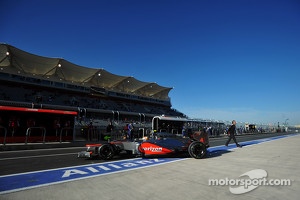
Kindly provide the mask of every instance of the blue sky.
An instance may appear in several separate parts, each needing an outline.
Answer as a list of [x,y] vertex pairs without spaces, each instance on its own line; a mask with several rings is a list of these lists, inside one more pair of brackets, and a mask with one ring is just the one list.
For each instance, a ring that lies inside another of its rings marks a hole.
[[300,91],[299,87],[300,61],[300,1],[296,0],[112,0],[88,0],[84,1],[72,0],[11,0],[0,2],[0,42],[9,44],[31,53],[47,57],[56,57],[63,58],[75,64],[93,68],[103,68],[112,73],[125,76],[132,76],[141,81],[155,82],[160,85],[167,87],[174,87],[169,94],[173,108],[177,109],[192,118],[200,118],[220,120],[230,120],[235,119],[241,122],[272,124],[282,123],[286,121],[290,124],[300,124]]

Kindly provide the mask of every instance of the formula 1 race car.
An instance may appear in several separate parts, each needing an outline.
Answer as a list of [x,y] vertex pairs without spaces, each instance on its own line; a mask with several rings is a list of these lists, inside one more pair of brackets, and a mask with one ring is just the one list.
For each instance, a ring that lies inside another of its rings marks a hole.
[[187,154],[187,153],[192,157],[197,159],[202,158],[206,155],[206,150],[209,146],[209,143],[207,134],[202,132],[196,132],[190,137],[183,137],[180,135],[171,134],[171,133],[162,132],[153,134],[151,138],[145,141],[130,141],[124,140],[114,141],[102,144],[86,144],[87,150],[78,153],[78,157],[91,158],[110,159],[122,152],[126,152],[128,154],[137,156],[148,157],[168,156],[172,155]]
[[183,137],[180,135],[176,135],[168,133],[158,133],[152,138],[146,141],[142,142],[139,146],[139,150],[143,157],[170,156],[171,155],[188,154],[192,157],[197,159],[205,157],[207,151],[206,151],[209,146],[209,141],[207,133],[203,132],[196,132],[190,137]]

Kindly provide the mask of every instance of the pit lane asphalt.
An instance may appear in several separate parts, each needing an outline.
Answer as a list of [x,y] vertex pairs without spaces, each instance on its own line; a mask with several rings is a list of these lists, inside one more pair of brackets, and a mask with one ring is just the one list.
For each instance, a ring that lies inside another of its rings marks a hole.
[[[123,172],[58,184],[0,195],[0,199],[6,200],[46,199],[68,200],[85,199],[116,199],[159,200],[187,199],[191,200],[195,199],[242,199],[246,200],[263,199],[299,199],[300,191],[300,155],[299,153],[300,135],[296,134],[293,136],[240,148],[233,149],[227,153],[222,153],[200,160],[189,158],[176,162],[140,169]],[[220,186],[213,186],[208,184],[209,179],[237,179],[244,173],[257,169],[261,169],[268,173],[267,179],[288,179],[292,181],[291,186],[271,186],[261,185],[252,191],[237,195],[229,191],[230,186],[226,185]]]
[[[0,152],[0,167],[1,165],[0,176],[5,175],[28,172],[51,169],[74,166],[96,163],[102,163],[107,161],[96,159],[77,159],[77,153],[86,150],[83,143],[73,143],[74,146],[70,147],[70,144],[57,144],[61,146],[55,145],[55,147],[62,147],[60,148],[49,148],[49,145],[44,145],[36,144],[33,150],[22,150],[25,148],[24,145],[15,146],[14,149],[19,148],[19,150],[11,151],[4,151]],[[261,134],[239,135],[237,137],[238,142],[253,140],[281,135],[285,135],[287,133],[267,133],[265,134]],[[226,135],[225,137],[210,138],[210,146],[212,147],[222,145],[224,145],[227,139]],[[126,155],[122,155],[114,158],[113,160],[127,159],[132,157]]]

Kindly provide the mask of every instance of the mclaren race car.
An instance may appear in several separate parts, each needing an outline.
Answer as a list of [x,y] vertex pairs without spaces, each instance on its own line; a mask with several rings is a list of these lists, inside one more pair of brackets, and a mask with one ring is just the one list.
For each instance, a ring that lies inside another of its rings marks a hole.
[[205,157],[207,151],[206,151],[209,146],[209,141],[207,133],[203,132],[196,132],[190,137],[183,137],[180,135],[162,132],[163,133],[156,133],[153,138],[150,139],[143,142],[139,145],[139,150],[142,156],[146,157],[167,156],[183,154],[188,154],[192,157],[198,159]]
[[98,158],[107,160],[112,158],[120,153],[125,152],[130,155],[136,156],[149,157],[170,156],[174,155],[187,154],[192,157],[197,159],[205,157],[206,153],[206,150],[209,146],[209,142],[207,134],[203,132],[196,132],[190,137],[183,137],[179,135],[163,132],[152,134],[151,138],[144,141],[130,141],[126,140],[114,141],[106,143],[100,144],[86,144],[87,150],[78,153],[78,158]]

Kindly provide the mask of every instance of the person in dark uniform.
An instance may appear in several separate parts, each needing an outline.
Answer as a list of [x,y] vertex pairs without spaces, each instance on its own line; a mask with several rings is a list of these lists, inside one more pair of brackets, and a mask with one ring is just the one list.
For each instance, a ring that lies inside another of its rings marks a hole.
[[225,146],[229,146],[228,145],[231,140],[232,138],[233,140],[236,144],[237,147],[243,147],[239,144],[238,143],[235,137],[236,125],[236,121],[234,120],[233,119],[232,124],[228,131],[228,135],[229,137],[226,143],[225,142]]
[[113,122],[109,122],[108,126],[106,127],[106,131],[107,133],[111,133],[113,131],[114,127],[112,123]]

